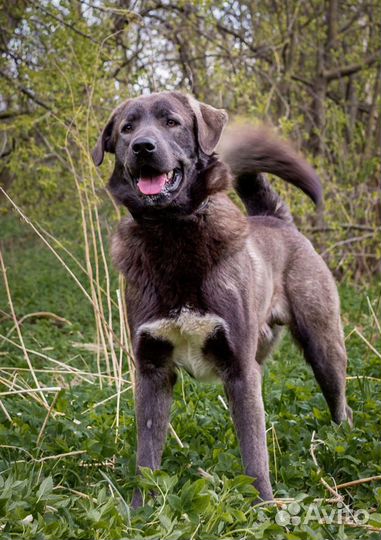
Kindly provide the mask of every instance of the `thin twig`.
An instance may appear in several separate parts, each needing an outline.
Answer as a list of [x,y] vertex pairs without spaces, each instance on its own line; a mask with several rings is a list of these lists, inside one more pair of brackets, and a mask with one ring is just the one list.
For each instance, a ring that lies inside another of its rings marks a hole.
[[321,227],[307,227],[303,228],[304,232],[316,233],[323,232],[335,232],[339,229],[352,230],[357,230],[371,232],[376,232],[381,230],[381,227],[370,226],[359,224],[340,224],[336,227],[325,226]]
[[381,378],[378,378],[370,376],[361,375],[358,375],[354,376],[347,376],[346,379],[347,381],[356,380],[370,380],[378,382],[381,382]]
[[381,353],[378,352],[375,348],[363,335],[355,326],[354,331],[354,333],[356,333],[376,355],[377,357],[381,359]]
[[179,444],[180,448],[184,448],[184,445],[179,437],[176,432],[171,423],[169,425],[169,430],[177,442]]
[[[118,393],[114,393],[114,394],[108,397],[101,401],[96,403],[90,407],[84,410],[81,414],[84,414],[102,405],[118,396]],[[126,392],[131,389],[131,386],[129,386],[129,387],[122,390],[121,390],[119,394],[122,394]]]
[[77,490],[70,488],[66,486],[59,485],[53,487],[53,490],[62,489],[60,490],[65,490],[78,496],[81,497],[85,498],[92,501],[92,502],[97,503],[97,499],[86,494]]
[[50,416],[57,401],[60,391],[57,391],[56,395],[54,397],[47,413],[44,420],[37,438],[36,445],[37,446],[39,446],[44,433]]
[[6,396],[10,396],[22,394],[28,394],[38,392],[57,392],[61,390],[63,388],[59,387],[38,387],[40,388],[35,388],[19,390],[15,390],[3,392],[0,392],[0,397]]
[[381,334],[381,326],[379,321],[378,320],[372,305],[368,296],[367,297],[367,302],[370,310],[373,317],[379,333]]
[[374,237],[376,233],[375,229],[373,232],[368,233],[361,236],[353,237],[343,240],[337,242],[332,245],[326,249],[321,254],[321,256],[323,256],[340,246],[349,244],[362,241],[368,238]]
[[225,410],[229,410],[229,409],[225,401],[221,395],[218,395],[218,399],[221,403],[223,406]]
[[12,419],[7,410],[5,406],[1,400],[0,401],[0,407],[6,417],[8,421],[12,422]]
[[48,403],[41,389],[36,375],[28,354],[19,325],[16,315],[13,303],[8,281],[7,277],[7,273],[2,254],[1,249],[0,250],[0,264],[2,269],[4,282],[9,305],[11,310],[12,317],[14,321],[17,331],[18,336],[23,353],[28,366],[37,389],[40,393],[44,404],[48,409],[49,407]]
[[[78,369],[62,362],[52,358],[49,356],[34,350],[27,348],[25,350],[29,353],[37,356],[62,367],[68,371],[70,371],[77,376],[90,384],[95,384],[91,380],[83,376],[81,370]],[[7,342],[20,349],[23,347],[12,340],[1,334],[0,333],[0,338],[3,338]]]
[[68,452],[55,455],[42,457],[43,458],[34,459],[34,461],[38,463],[42,463],[46,461],[64,458],[78,455],[87,453],[87,451],[85,450],[76,450],[74,451]]
[[[310,452],[310,454],[315,465],[319,473],[323,472],[322,471],[317,461],[315,454],[315,449],[317,445],[322,443],[323,442],[316,439],[315,438],[316,433],[317,432],[313,431],[311,439]],[[321,476],[320,481],[329,492],[336,498],[337,502],[341,502],[343,501],[343,497],[333,488],[327,483],[325,479]]]
[[359,479],[336,485],[337,490],[359,485],[365,483],[376,481],[381,481],[381,475],[376,475],[378,476],[373,476]]
[[[99,328],[103,329],[103,326],[110,331],[117,342],[121,345],[118,337],[109,326],[100,310],[97,301],[97,297],[93,298],[81,284],[77,277],[54,248],[49,243],[31,221],[21,210],[2,187],[0,185],[0,190],[19,214],[25,222],[29,225],[48,248],[52,252],[76,283],[87,299],[93,307],[96,317],[100,318],[102,323]],[[128,357],[131,358],[131,352],[128,347],[124,349]],[[93,280],[91,276],[90,283],[93,295]],[[83,219],[83,225],[86,227],[84,217]],[[78,189],[80,193],[80,187],[78,183]],[[81,207],[84,213],[86,209]],[[108,356],[106,353],[106,363]],[[78,180],[75,175],[76,183]],[[87,237],[85,236],[85,242]],[[90,266],[90,272],[92,274]],[[109,370],[107,370],[109,375]]]
[[[117,438],[119,433],[120,411],[120,397],[122,385],[122,377],[123,355],[123,350],[124,349],[120,348],[119,363],[118,368],[117,391],[117,396],[116,419],[116,433],[115,437]],[[120,339],[122,344],[124,344],[125,335],[124,324],[123,308],[121,298],[120,290],[118,288],[116,292],[119,309],[120,335]]]
[[[72,325],[72,323],[66,319],[55,314],[51,312],[48,312],[43,311],[39,312],[35,312],[27,314],[21,317],[18,321],[18,325],[22,325],[24,321],[30,318],[50,318],[59,323],[70,325]],[[9,337],[17,327],[15,323],[7,333],[7,337]]]
[[[38,369],[34,368],[36,373],[51,373],[59,375],[73,376],[80,375],[85,375],[89,377],[93,377],[95,378],[99,377],[98,373],[91,372],[80,370],[74,372],[66,369],[62,370],[63,369]],[[1,366],[0,371],[7,373],[10,372],[26,371],[29,372],[28,368],[17,367]],[[102,378],[109,379],[114,381],[114,376],[105,374],[106,373],[101,373],[100,375]],[[129,380],[123,377],[122,382],[130,384]]]

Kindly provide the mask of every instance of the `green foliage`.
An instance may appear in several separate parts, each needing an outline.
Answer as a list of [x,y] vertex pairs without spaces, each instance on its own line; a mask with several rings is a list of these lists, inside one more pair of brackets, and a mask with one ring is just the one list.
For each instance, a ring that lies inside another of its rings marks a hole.
[[[117,431],[115,385],[105,382],[100,389],[94,352],[78,347],[95,341],[92,309],[57,260],[32,237],[28,236],[26,225],[8,219],[6,233],[8,278],[16,311],[20,316],[38,309],[49,310],[70,320],[72,325],[57,326],[49,319],[24,320],[22,331],[26,346],[52,356],[81,371],[85,379],[76,373],[70,374],[42,358],[33,356],[34,369],[55,369],[37,373],[41,385],[62,387],[43,433],[39,436],[47,411],[31,395],[0,397],[9,417],[1,410],[0,439],[0,525],[2,538],[90,539],[153,538],[184,539],[238,538],[295,539],[377,539],[380,533],[364,526],[354,527],[338,524],[339,508],[327,499],[330,495],[319,480],[323,478],[332,486],[358,479],[381,474],[380,413],[380,359],[358,334],[351,334],[347,341],[349,361],[348,397],[354,411],[355,427],[337,426],[331,422],[327,407],[309,368],[288,336],[266,368],[264,391],[272,479],[277,498],[292,498],[297,507],[286,505],[286,509],[251,505],[257,494],[248,477],[244,476],[235,434],[229,414],[222,403],[223,389],[218,385],[201,385],[182,373],[176,387],[172,415],[172,424],[182,446],[169,434],[161,472],[144,469],[140,478],[135,477],[135,425],[132,392],[127,382],[122,387],[120,424]],[[369,309],[367,295],[375,312],[379,315],[380,291],[375,286],[366,292],[348,285],[340,289],[347,335],[356,327],[364,338],[375,346],[379,337],[376,321]],[[381,490],[378,482],[369,482],[340,491],[352,512],[363,509],[370,513],[369,527],[380,530]],[[33,385],[29,371],[19,371],[26,366],[21,351],[9,343],[2,342],[2,380],[10,380],[17,373],[15,383]],[[137,484],[144,490],[145,506],[135,512],[130,506],[133,489]],[[320,523],[315,519],[307,519],[316,498],[326,498],[318,507],[320,516],[333,516],[333,523]],[[279,522],[279,515],[301,519],[286,526]],[[319,470],[309,452],[314,431],[315,453]],[[2,334],[7,335],[13,323],[4,321]],[[7,299],[2,291],[0,304],[6,307]],[[128,370],[124,367],[123,378],[128,380]],[[0,392],[9,388],[0,383]]]
[[[326,203],[324,222],[312,233],[311,205],[293,188],[286,188],[278,181],[276,186],[291,205],[300,225],[326,251],[326,259],[339,276],[359,278],[379,272],[379,236],[380,118],[379,50],[381,46],[379,26],[380,6],[363,2],[355,4],[310,2],[305,10],[297,0],[274,6],[271,2],[160,2],[144,0],[130,9],[125,2],[114,0],[107,3],[61,1],[29,3],[19,0],[6,5],[0,23],[4,38],[0,68],[0,93],[4,120],[0,134],[0,182],[28,213],[49,228],[58,215],[74,221],[79,217],[78,189],[87,197],[91,177],[95,187],[94,201],[103,195],[107,169],[98,177],[88,154],[111,110],[126,97],[154,91],[177,89],[193,92],[197,98],[227,109],[232,117],[239,115],[272,123],[304,150],[321,175]],[[336,72],[331,78],[324,78],[324,72]],[[323,94],[319,94],[320,84],[326,85]]]

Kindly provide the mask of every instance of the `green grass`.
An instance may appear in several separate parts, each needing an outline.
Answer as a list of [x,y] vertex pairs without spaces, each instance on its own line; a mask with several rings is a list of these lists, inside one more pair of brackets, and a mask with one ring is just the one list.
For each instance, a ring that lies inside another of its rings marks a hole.
[[[153,490],[158,494],[154,500],[147,496],[145,506],[137,512],[129,508],[132,491],[137,482],[134,472],[135,456],[135,428],[132,390],[126,390],[121,397],[120,429],[116,433],[116,398],[93,407],[116,392],[114,384],[98,385],[95,354],[74,344],[95,343],[93,310],[67,272],[25,225],[9,217],[3,220],[2,249],[17,317],[36,311],[50,311],[67,319],[73,324],[57,326],[52,319],[26,319],[21,328],[26,346],[90,374],[86,383],[79,375],[37,372],[41,386],[62,387],[45,428],[40,432],[48,411],[29,394],[0,397],[4,408],[0,410],[0,538],[57,539],[110,539],[133,538],[202,539],[216,538],[317,539],[379,539],[381,526],[381,481],[373,481],[340,490],[345,504],[341,510],[334,502],[324,501],[319,508],[319,515],[329,522],[331,511],[334,523],[320,523],[315,519],[307,520],[314,499],[332,497],[321,481],[322,477],[330,486],[381,474],[381,409],[380,358],[355,332],[348,337],[349,376],[361,376],[348,382],[348,400],[354,411],[355,428],[332,423],[325,403],[310,370],[288,337],[267,365],[264,386],[272,480],[277,498],[293,498],[294,504],[285,508],[289,519],[294,511],[294,522],[286,527],[279,523],[279,508],[250,506],[256,492],[243,474],[236,438],[229,414],[219,396],[225,397],[221,386],[198,384],[185,375],[179,377],[172,412],[172,424],[181,442],[169,434],[161,472],[145,471],[139,482],[147,494]],[[368,306],[367,295],[375,312],[380,313],[380,290],[374,286],[365,291],[346,284],[340,288],[346,335],[355,328],[380,352],[378,326]],[[34,385],[26,365],[21,349],[1,339],[1,377],[9,383],[0,384],[0,392],[9,391],[10,380],[21,386]],[[365,526],[352,527],[338,523],[348,507],[353,512],[364,509],[371,515]],[[31,354],[34,369],[58,369],[50,362]],[[5,292],[1,287],[0,306],[4,312],[10,313]],[[6,318],[2,323],[1,335],[7,335],[14,323]],[[310,452],[314,432],[315,448],[316,466]],[[72,246],[80,244],[80,235],[72,233]],[[117,277],[113,274],[111,290],[117,289]],[[14,330],[9,339],[20,344]],[[47,398],[50,404],[55,394],[49,393]],[[124,378],[129,378],[125,361]]]

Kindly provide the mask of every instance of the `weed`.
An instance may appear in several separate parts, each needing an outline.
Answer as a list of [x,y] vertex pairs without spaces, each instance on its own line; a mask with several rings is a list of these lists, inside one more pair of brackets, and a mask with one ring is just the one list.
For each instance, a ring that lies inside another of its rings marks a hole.
[[[109,299],[103,297],[104,306],[97,312],[51,250],[41,247],[33,236],[26,245],[21,242],[26,226],[8,217],[8,247],[3,255],[8,287],[1,295],[2,312],[0,390],[2,423],[0,427],[0,537],[101,539],[140,538],[197,539],[222,538],[316,539],[337,538],[378,538],[381,526],[380,360],[379,292],[375,287],[365,291],[346,286],[340,287],[349,356],[348,391],[349,402],[354,411],[355,427],[337,426],[331,422],[328,410],[310,370],[288,336],[266,367],[264,386],[271,470],[278,506],[250,505],[256,494],[249,478],[243,475],[237,443],[221,385],[200,385],[183,373],[175,391],[171,428],[164,454],[162,471],[144,470],[140,480],[135,477],[135,425],[133,407],[133,384],[126,326],[118,278],[112,271],[109,275]],[[146,495],[144,507],[136,512],[130,509],[131,493],[138,482]],[[370,513],[365,524],[354,520],[360,510]],[[77,273],[78,279],[83,287],[88,287],[88,272]],[[94,316],[103,329],[106,342],[99,340],[99,326],[94,325]],[[100,278],[94,290],[97,296],[106,282]],[[318,504],[320,514],[311,513],[311,504]],[[79,249],[69,252],[80,261]],[[107,332],[111,326],[113,330],[111,346]],[[55,244],[62,258],[66,253]],[[11,299],[15,317],[9,306]]]

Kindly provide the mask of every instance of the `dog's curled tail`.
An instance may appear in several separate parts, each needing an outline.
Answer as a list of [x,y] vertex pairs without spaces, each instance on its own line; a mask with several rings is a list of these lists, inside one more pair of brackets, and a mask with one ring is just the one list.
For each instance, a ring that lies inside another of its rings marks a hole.
[[271,173],[296,186],[306,193],[319,208],[322,204],[322,187],[318,175],[310,165],[294,150],[290,144],[282,140],[269,128],[265,126],[255,127],[248,125],[236,125],[227,130],[220,145],[219,152],[224,162],[229,165],[235,179],[235,189],[242,200],[249,215],[271,215],[292,223],[292,217],[287,206],[271,187],[262,173]]

